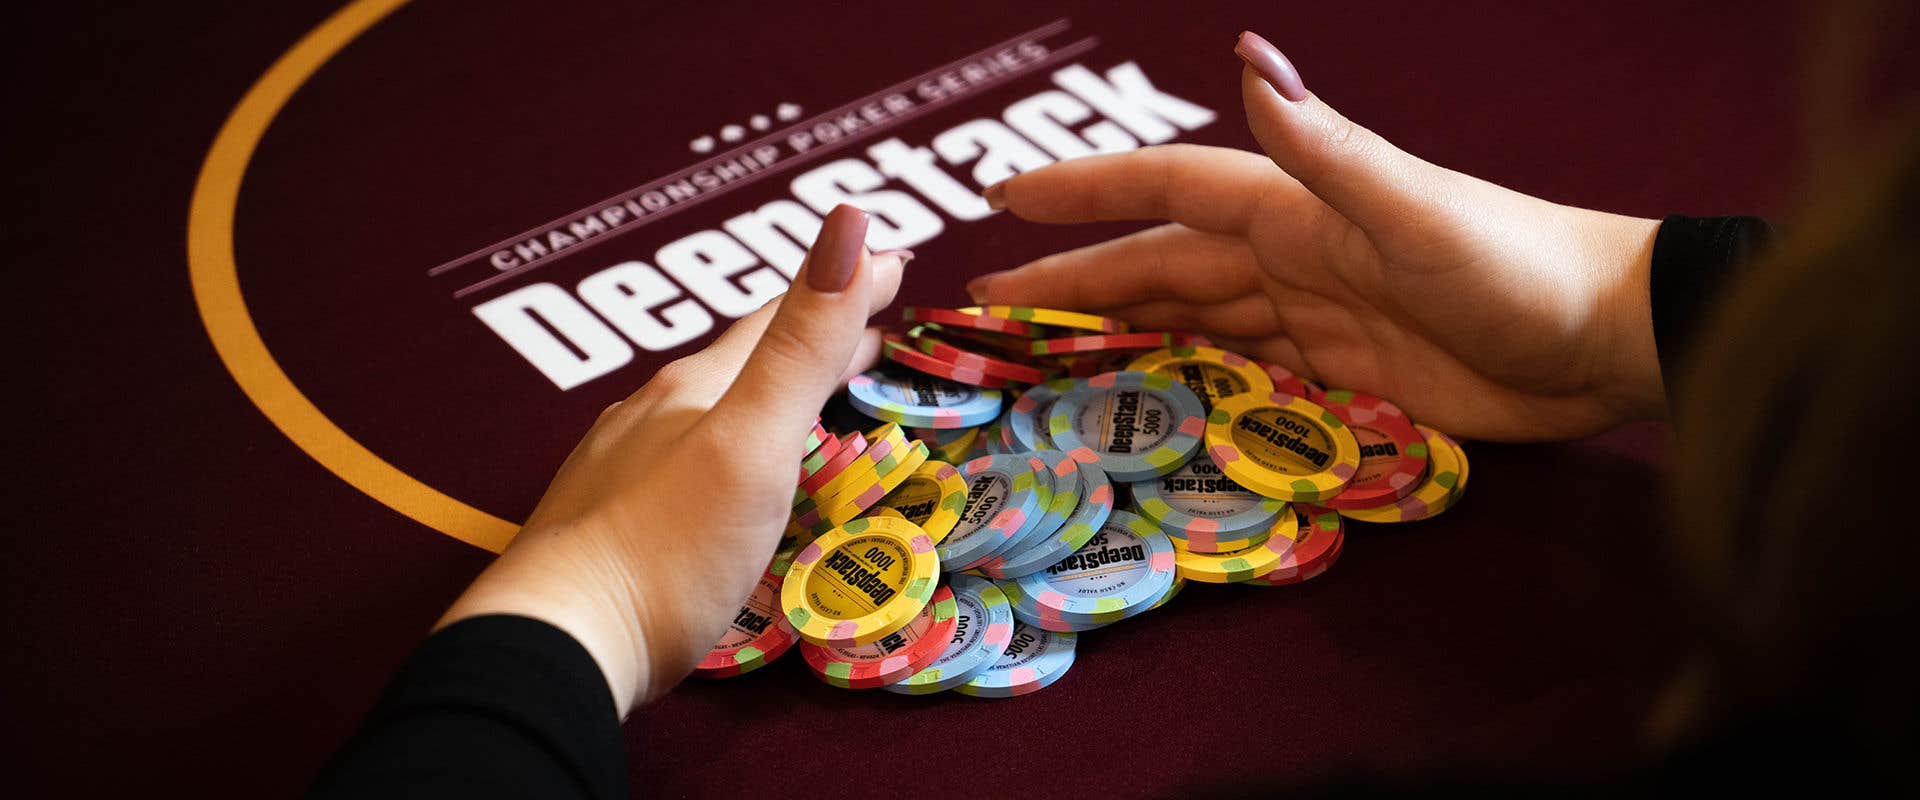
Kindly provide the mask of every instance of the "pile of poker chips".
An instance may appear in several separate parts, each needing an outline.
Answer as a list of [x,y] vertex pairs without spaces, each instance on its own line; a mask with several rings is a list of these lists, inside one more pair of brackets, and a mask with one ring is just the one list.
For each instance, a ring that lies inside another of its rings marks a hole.
[[1011,697],[1051,685],[1073,665],[1076,636],[1159,608],[1191,582],[1276,586],[1306,581],[1329,570],[1344,549],[1344,522],[1405,523],[1444,513],[1463,496],[1468,473],[1465,452],[1446,434],[1412,421],[1391,402],[1354,391],[1324,389],[1281,368],[1213,347],[1201,336],[1170,332],[1134,332],[1122,321],[1062,310],[989,306],[953,309],[907,307],[904,330],[885,336],[882,366],[850,381],[845,400],[877,425],[835,436],[818,422],[810,433],[790,521],[778,552],[731,626],[694,674],[719,678],[753,671],[797,645],[809,670],[832,685],[918,695],[948,690],[981,697]]

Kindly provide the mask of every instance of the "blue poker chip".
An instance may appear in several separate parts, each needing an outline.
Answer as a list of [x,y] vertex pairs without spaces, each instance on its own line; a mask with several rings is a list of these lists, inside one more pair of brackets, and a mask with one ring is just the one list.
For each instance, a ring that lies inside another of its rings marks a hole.
[[991,560],[979,568],[981,572],[995,578],[1016,578],[1046,569],[1085,545],[1104,526],[1115,507],[1114,489],[1101,469],[1094,462],[1076,462],[1076,473],[1081,481],[1079,503],[1072,513],[1053,535],[1033,542],[1023,551]]
[[1038,473],[1024,457],[1009,455],[990,455],[976,458],[959,466],[960,472],[968,487],[967,499],[959,522],[934,548],[944,571],[955,572],[969,568],[989,557],[1000,545],[1023,534],[1038,520],[1041,501],[1041,483],[1050,479]]
[[955,687],[954,691],[976,697],[999,698],[1018,696],[1042,689],[1054,683],[1069,670],[1074,660],[1077,637],[1074,633],[1051,632],[1016,621],[1012,629],[1011,639],[1005,653],[984,671],[967,682]]
[[956,606],[956,625],[952,640],[932,664],[900,682],[882,687],[887,691],[902,694],[930,694],[954,688],[985,672],[1004,654],[1009,645],[1015,621],[1011,604],[999,587],[991,581],[971,575],[952,575],[948,581]]
[[999,563],[1005,556],[1022,552],[1032,545],[1056,533],[1080,502],[1080,482],[1077,473],[1078,463],[1067,453],[1060,451],[1026,452],[1016,455],[1027,459],[1030,466],[1046,480],[1038,482],[1042,489],[1039,503],[1036,509],[1037,520],[1018,537],[1010,539],[997,548],[980,567]]
[[1025,596],[1014,582],[1001,583],[1003,595],[1009,599],[1011,612],[1017,621],[1026,625],[1054,632],[1081,633],[1106,627],[1112,622],[1094,622],[1076,618],[1043,616],[1033,598]]
[[1152,607],[1167,591],[1176,578],[1175,550],[1169,537],[1153,523],[1126,511],[1113,511],[1098,533],[1079,549],[1047,568],[1015,579],[1021,596],[1030,599],[1041,619],[1080,623],[1109,623],[1138,614]]
[[1047,430],[1052,408],[1062,394],[1083,382],[1075,379],[1063,378],[1032,386],[1023,393],[1010,407],[1006,417],[1007,428],[1013,441],[1026,450],[1043,451],[1056,449]]
[[1171,473],[1131,484],[1134,505],[1142,515],[1158,524],[1168,535],[1194,546],[1196,552],[1225,552],[1259,544],[1280,514],[1287,510],[1287,502],[1260,495],[1243,487],[1224,474],[1211,458],[1195,457]]
[[1103,470],[1115,481],[1135,482],[1170,473],[1186,463],[1199,449],[1206,430],[1205,407],[1191,389],[1167,376],[1141,372],[1124,371],[1099,374],[1064,392],[1053,406],[1049,421],[1049,435],[1056,448],[1068,451],[1086,450],[1096,455]]
[[902,370],[875,369],[853,378],[848,385],[848,402],[862,413],[879,420],[894,422],[903,426],[942,429],[974,427],[994,421],[1001,414],[1002,396],[999,391],[965,384],[926,374]]

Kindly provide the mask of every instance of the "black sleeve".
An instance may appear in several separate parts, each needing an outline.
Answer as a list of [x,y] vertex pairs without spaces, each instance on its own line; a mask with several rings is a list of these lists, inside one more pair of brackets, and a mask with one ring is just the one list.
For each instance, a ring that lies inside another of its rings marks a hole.
[[398,672],[358,732],[329,760],[311,790],[311,798],[347,798],[626,798],[627,761],[619,719],[605,678],[587,651],[568,634],[542,621],[503,614],[462,620],[429,636]]
[[1772,226],[1761,218],[1748,216],[1694,217],[1666,216],[1658,231],[1652,255],[1650,281],[1653,327],[1663,375],[1670,392],[1675,386],[1680,364],[1690,352],[1692,343],[1706,323],[1709,311],[1747,266],[1771,249],[1776,234]]

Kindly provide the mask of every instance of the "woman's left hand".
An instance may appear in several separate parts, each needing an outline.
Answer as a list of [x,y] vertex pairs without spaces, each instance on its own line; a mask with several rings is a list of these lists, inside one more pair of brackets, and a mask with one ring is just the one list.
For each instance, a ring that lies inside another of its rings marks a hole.
[[865,325],[872,314],[892,302],[908,253],[868,254],[863,244],[868,216],[856,208],[835,208],[786,295],[737,322],[708,348],[668,364],[632,396],[606,409],[567,459],[516,540],[457,600],[438,626],[485,614],[519,614],[552,623],[582,643],[603,669],[619,713],[662,694],[690,672],[721,634],[769,562],[788,517],[807,432],[830,395],[875,359],[880,338]]

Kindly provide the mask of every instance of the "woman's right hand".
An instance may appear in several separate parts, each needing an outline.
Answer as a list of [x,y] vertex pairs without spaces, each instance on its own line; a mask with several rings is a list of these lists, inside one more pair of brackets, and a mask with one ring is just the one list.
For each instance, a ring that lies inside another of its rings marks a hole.
[[1239,42],[1243,97],[1251,129],[1268,156],[1225,148],[1173,145],[1073,160],[1023,174],[987,190],[988,201],[1024,219],[1055,223],[1166,218],[1169,224],[978,278],[968,288],[978,302],[1081,309],[1127,319],[1138,328],[1201,331],[1231,350],[1287,367],[1311,380],[1391,398],[1415,418],[1459,436],[1497,440],[1559,439],[1594,433],[1629,420],[1665,416],[1665,397],[1652,328],[1647,276],[1658,222],[1557,205],[1426,163],[1350,121],[1305,90],[1289,62],[1265,40],[1249,32]]

